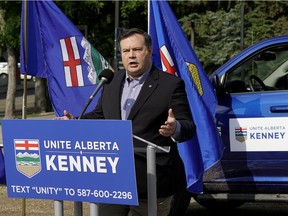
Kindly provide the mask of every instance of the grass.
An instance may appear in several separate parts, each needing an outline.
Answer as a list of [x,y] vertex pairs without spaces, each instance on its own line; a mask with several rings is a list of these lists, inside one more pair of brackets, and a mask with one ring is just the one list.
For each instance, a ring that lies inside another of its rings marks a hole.
[[[17,198],[9,198],[7,194],[7,190],[6,186],[1,185],[3,186],[0,186],[0,198],[1,202],[0,207],[0,215],[15,216],[52,216],[56,215],[55,212],[54,206],[55,202],[52,200],[31,199]],[[66,215],[70,216],[74,215],[74,202],[72,201],[64,201],[63,204],[63,215],[67,216]],[[83,216],[87,216],[90,215],[90,207],[89,203],[83,203]]]

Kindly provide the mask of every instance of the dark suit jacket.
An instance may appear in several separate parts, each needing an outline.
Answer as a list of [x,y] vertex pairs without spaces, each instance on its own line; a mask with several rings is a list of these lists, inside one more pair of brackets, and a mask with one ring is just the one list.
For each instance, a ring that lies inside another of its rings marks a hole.
[[[177,149],[177,143],[173,142],[171,138],[162,136],[159,133],[160,126],[167,120],[168,113],[168,109],[172,108],[175,116],[181,125],[181,142],[192,138],[195,133],[195,126],[192,119],[185,90],[184,81],[176,76],[160,71],[153,67],[152,68],[144,83],[137,99],[127,119],[132,121],[132,126],[133,134],[138,136],[160,146],[171,146],[170,153],[157,153],[156,160],[157,184],[157,193],[158,197],[165,197],[173,195],[178,185],[179,177],[182,176],[184,171],[182,162]],[[83,119],[121,119],[121,101],[122,83],[125,76],[125,70],[116,72],[110,84],[105,85],[103,89],[96,108],[91,112],[84,115]],[[147,180],[146,153],[135,153],[135,162],[137,185],[138,194],[139,198],[147,198]],[[133,143],[135,147],[146,147],[146,144],[134,138]]]

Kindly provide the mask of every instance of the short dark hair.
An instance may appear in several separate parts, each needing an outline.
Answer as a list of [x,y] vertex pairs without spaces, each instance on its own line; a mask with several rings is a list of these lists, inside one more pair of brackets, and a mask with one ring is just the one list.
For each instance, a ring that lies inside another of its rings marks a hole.
[[120,43],[122,40],[127,38],[131,36],[131,35],[138,34],[143,35],[146,47],[150,48],[151,46],[152,48],[152,41],[150,35],[146,32],[141,29],[137,28],[132,28],[130,29],[124,29],[122,33],[119,35],[118,40],[118,45],[120,48]]

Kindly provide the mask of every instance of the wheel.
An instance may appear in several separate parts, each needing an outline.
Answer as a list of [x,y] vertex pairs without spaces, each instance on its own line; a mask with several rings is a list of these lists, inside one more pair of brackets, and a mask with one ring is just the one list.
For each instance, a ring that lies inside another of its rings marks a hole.
[[251,90],[251,91],[255,92],[255,89],[253,83],[255,81],[259,84],[264,91],[268,90],[267,89],[267,87],[261,79],[255,75],[251,75],[249,81],[249,86]]
[[0,78],[1,80],[5,80],[8,79],[8,74],[2,73],[1,75],[0,73]]

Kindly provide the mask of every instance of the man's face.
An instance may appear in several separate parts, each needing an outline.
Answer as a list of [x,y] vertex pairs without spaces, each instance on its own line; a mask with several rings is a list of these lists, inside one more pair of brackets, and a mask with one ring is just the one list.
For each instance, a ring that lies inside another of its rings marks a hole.
[[138,77],[146,71],[149,67],[151,63],[151,60],[152,50],[147,48],[145,45],[144,37],[139,34],[135,34],[131,36],[120,41],[120,46],[122,58],[122,62],[124,67],[128,73],[131,77]]

